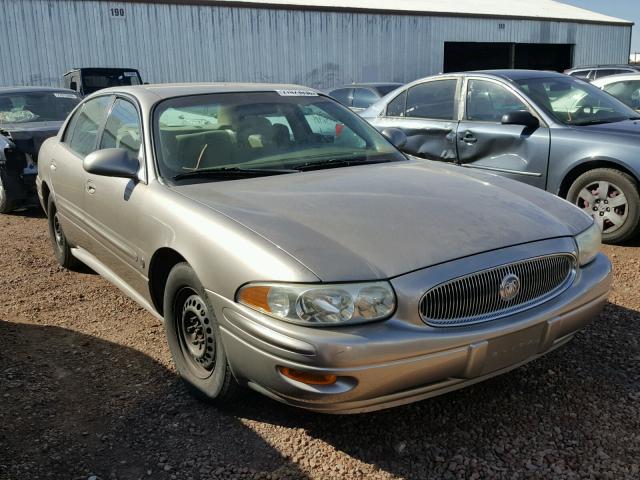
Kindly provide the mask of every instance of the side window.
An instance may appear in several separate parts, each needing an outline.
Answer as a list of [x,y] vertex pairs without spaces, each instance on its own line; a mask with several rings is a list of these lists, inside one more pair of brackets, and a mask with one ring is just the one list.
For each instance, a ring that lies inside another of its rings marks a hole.
[[100,143],[100,149],[113,148],[122,148],[128,151],[132,158],[137,158],[141,142],[141,134],[140,121],[137,110],[131,102],[118,98],[115,102],[107,119]]
[[455,103],[455,99],[457,80],[453,79],[449,80],[441,80],[426,82],[410,88],[407,95],[406,108],[406,117],[437,119],[450,120],[454,120]]
[[624,70],[614,69],[603,69],[599,70],[595,70],[595,79],[613,75],[620,73],[624,73]]
[[509,112],[523,110],[527,110],[526,105],[516,96],[504,87],[493,82],[482,80],[469,80],[467,90],[466,113],[466,120],[477,121],[500,122],[503,115]]
[[78,111],[71,123],[65,135],[65,141],[74,152],[83,157],[92,152],[96,149],[98,135],[100,128],[103,123],[112,100],[112,96],[101,96],[85,103],[81,110]]
[[390,102],[387,106],[386,115],[394,117],[403,117],[405,114],[405,109],[407,93],[406,91],[403,91]]
[[640,106],[640,81],[622,81],[609,84],[604,86],[603,90],[612,95],[633,108],[637,110]]
[[364,88],[355,88],[353,96],[353,107],[358,108],[367,108],[378,100],[378,96],[372,91],[368,89]]
[[342,104],[346,106],[351,106],[352,88],[344,88],[342,89],[332,90],[329,95]]

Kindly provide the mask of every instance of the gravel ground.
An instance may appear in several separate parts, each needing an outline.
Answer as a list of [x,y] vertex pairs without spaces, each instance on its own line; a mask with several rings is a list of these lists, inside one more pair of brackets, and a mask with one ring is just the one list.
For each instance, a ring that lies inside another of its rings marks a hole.
[[371,414],[351,416],[324,416],[286,407],[252,393],[232,409],[223,412],[194,401],[181,385],[171,364],[162,327],[148,314],[92,272],[68,272],[55,265],[48,242],[45,219],[37,212],[0,217],[0,479],[194,479],[261,478],[267,479],[402,478],[640,478],[640,242],[627,247],[604,247],[616,266],[615,289],[600,319],[578,335],[572,343],[540,360],[479,385],[420,403]]

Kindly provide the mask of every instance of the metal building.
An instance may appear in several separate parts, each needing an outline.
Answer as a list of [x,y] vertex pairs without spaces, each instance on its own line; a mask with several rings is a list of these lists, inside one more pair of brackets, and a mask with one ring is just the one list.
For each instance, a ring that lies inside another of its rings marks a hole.
[[4,46],[4,64],[0,74],[0,85],[60,85],[63,73],[74,67],[120,66],[139,68],[144,80],[152,82],[207,81],[291,82],[321,88],[354,81],[408,81],[437,72],[477,68],[522,67],[558,70],[581,64],[626,63],[629,57],[632,23],[549,0],[305,0],[140,0],[121,2],[94,0],[0,0],[0,44]]

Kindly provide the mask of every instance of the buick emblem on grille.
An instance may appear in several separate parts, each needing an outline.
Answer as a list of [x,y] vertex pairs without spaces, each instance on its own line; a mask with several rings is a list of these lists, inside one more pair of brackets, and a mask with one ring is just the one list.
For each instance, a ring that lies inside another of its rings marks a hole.
[[516,297],[520,290],[520,280],[518,276],[514,274],[507,274],[502,280],[499,288],[499,292],[500,298],[504,301],[509,301]]

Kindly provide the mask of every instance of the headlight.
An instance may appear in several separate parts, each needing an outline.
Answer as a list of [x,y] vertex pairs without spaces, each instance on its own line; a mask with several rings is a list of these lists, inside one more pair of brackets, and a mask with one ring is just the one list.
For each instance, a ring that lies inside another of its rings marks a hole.
[[260,283],[250,284],[240,288],[236,295],[236,300],[240,303],[279,319],[298,324],[312,326],[326,326],[359,323],[385,319],[393,313],[396,303],[395,294],[389,282],[372,282],[366,283],[332,284],[294,284]]
[[579,265],[583,266],[591,262],[595,257],[599,251],[601,243],[601,231],[598,225],[594,222],[590,227],[581,233],[574,237],[577,245]]

